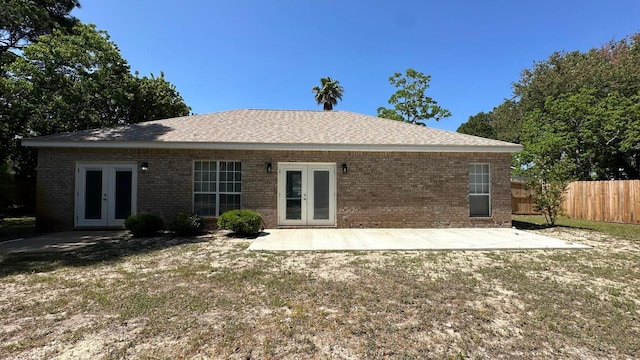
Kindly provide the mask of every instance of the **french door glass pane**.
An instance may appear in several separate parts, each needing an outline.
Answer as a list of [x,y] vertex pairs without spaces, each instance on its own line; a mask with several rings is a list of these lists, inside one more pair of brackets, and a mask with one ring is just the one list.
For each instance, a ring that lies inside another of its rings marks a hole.
[[115,219],[125,219],[131,215],[132,187],[132,170],[126,170],[124,171],[116,171],[115,178]]
[[86,170],[85,187],[85,200],[84,219],[102,219],[102,170]]
[[313,204],[313,219],[318,220],[325,220],[329,219],[329,171],[317,171],[313,171],[314,181],[314,186],[313,193],[314,191]]
[[297,220],[302,219],[302,171],[286,171],[286,219],[291,220]]
[[286,202],[286,219],[289,220],[299,220],[302,218],[301,207],[301,199],[287,199]]

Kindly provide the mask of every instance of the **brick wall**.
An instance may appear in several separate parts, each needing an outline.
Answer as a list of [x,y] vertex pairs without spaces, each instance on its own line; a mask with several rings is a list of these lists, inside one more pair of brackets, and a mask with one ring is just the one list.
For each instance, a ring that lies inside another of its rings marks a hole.
[[[230,151],[208,150],[92,149],[52,149],[40,148],[39,155],[36,208],[39,227],[47,229],[60,230],[73,228],[76,162],[149,162],[149,171],[138,174],[138,212],[151,212],[167,218],[180,211],[190,211],[192,207],[192,160],[234,160],[242,162],[243,183],[242,207],[260,212],[269,228],[277,227],[277,162],[333,162],[337,164],[337,205],[336,214],[338,227],[486,227],[509,226],[511,218],[510,177],[510,155],[506,153],[435,153],[300,151]],[[492,216],[488,218],[470,218],[468,206],[468,164],[474,162],[489,163],[491,170],[491,196]],[[273,164],[273,171],[267,174],[265,165],[269,162]],[[348,164],[348,174],[341,171],[341,163]]]

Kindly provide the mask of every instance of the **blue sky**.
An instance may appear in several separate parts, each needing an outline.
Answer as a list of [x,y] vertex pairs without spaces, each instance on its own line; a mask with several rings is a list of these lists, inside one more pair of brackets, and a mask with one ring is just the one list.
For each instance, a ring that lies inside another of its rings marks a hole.
[[454,115],[438,122],[431,120],[426,125],[453,131],[470,116],[482,111],[489,111],[511,95],[511,84],[519,79],[520,71],[546,58],[554,51],[586,50],[640,31],[640,0],[608,1],[513,1],[428,1],[335,0],[317,1],[291,0],[234,0],[220,1],[112,0],[107,1],[81,1],[82,8],[72,13],[85,23],[93,23],[109,33],[133,69],[144,75],[164,71],[166,78],[174,84],[194,113],[198,114],[240,108],[291,109],[323,109],[315,102],[311,89],[325,75],[337,79],[345,89],[343,100],[335,109],[374,115],[379,106],[390,107],[386,102],[395,89],[388,81],[389,76],[410,67],[432,76],[428,94]]

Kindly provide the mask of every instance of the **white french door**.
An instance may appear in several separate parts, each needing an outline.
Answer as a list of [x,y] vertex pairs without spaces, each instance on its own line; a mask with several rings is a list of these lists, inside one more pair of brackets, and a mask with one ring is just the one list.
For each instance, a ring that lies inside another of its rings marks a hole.
[[331,226],[336,224],[336,164],[291,163],[278,163],[278,225],[310,225]]
[[125,219],[135,212],[137,191],[137,164],[77,164],[75,220],[75,226],[114,227],[123,225]]

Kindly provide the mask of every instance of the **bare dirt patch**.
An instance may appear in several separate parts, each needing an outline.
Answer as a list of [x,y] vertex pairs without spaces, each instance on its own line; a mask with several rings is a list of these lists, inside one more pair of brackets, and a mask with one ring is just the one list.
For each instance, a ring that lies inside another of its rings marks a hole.
[[557,228],[534,231],[542,234],[594,246],[593,250],[507,251],[343,252],[247,252],[251,240],[225,237],[223,233],[188,239],[161,237],[146,240],[122,239],[78,252],[53,256],[49,254],[3,255],[0,276],[0,357],[22,359],[202,358],[238,359],[305,358],[349,359],[372,358],[568,358],[640,358],[640,268],[640,244],[581,229]]

